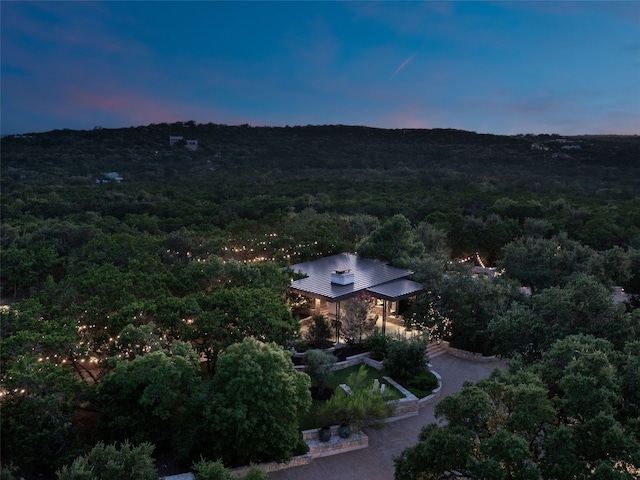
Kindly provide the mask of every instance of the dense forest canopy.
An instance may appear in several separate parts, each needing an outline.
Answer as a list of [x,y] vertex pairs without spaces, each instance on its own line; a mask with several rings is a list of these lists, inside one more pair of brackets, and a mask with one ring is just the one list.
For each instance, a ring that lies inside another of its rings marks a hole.
[[[66,130],[1,138],[1,266],[2,456],[28,474],[52,474],[99,442],[154,442],[157,453],[173,452],[180,461],[192,461],[205,451],[233,463],[291,456],[298,447],[295,424],[286,428],[287,442],[275,442],[265,434],[264,449],[242,455],[217,439],[231,436],[229,418],[242,413],[223,402],[229,396],[223,374],[234,352],[256,348],[297,387],[305,385],[282,359],[282,347],[299,336],[294,297],[284,302],[291,275],[281,267],[334,253],[360,251],[412,270],[428,292],[406,307],[410,327],[454,340],[460,348],[519,357],[526,365],[540,361],[555,342],[569,335],[591,335],[605,340],[619,352],[631,351],[626,342],[638,334],[638,313],[633,295],[640,294],[640,136],[487,135],[447,129],[395,130],[340,126],[270,127],[231,126],[183,122],[122,129]],[[461,259],[498,266],[505,274],[494,280],[472,280]],[[632,299],[627,305],[612,305],[610,287],[623,286]],[[287,416],[308,404],[305,388],[297,388]],[[170,135],[198,141],[197,150],[187,149],[184,141],[169,145]],[[233,366],[251,376],[261,366],[234,362]],[[633,396],[623,418],[636,418],[638,404]],[[177,428],[174,436],[157,429],[158,420]],[[267,346],[243,345],[245,337],[257,338]]]
[[[3,237],[7,242],[45,220],[62,220],[95,226],[100,221],[152,234],[177,232],[183,227],[212,237],[235,238],[240,247],[251,241],[253,249],[271,232],[280,233],[279,246],[289,254],[294,246],[324,240],[328,232],[307,229],[335,229],[340,216],[370,215],[382,219],[400,212],[416,224],[424,219],[446,231],[454,254],[460,256],[478,251],[494,260],[500,247],[525,232],[525,219],[544,220],[549,233],[565,231],[587,245],[600,249],[615,244],[623,247],[640,244],[640,221],[638,210],[640,137],[491,136],[453,130],[386,130],[358,127],[330,126],[276,128],[240,126],[200,125],[190,122],[114,130],[73,131],[67,130],[2,139]],[[169,146],[169,135],[198,139],[198,149],[192,152],[181,145]],[[322,247],[325,251],[341,239],[353,243],[358,232],[345,231]],[[330,216],[292,222],[288,215],[307,211]],[[99,184],[106,172],[117,172],[124,180]]]

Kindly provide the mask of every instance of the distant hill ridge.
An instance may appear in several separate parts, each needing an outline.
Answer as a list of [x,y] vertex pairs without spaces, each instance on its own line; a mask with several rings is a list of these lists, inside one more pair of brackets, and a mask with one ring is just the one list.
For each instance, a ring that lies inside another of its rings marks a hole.
[[[45,154],[52,149],[74,156],[86,154],[85,161],[112,156],[116,151],[133,159],[148,159],[153,156],[157,162],[171,161],[179,157],[183,160],[206,158],[209,162],[218,164],[251,165],[269,168],[286,168],[303,166],[319,168],[387,168],[391,165],[422,166],[429,163],[447,162],[453,164],[469,161],[508,163],[540,163],[612,165],[621,166],[634,164],[640,156],[640,136],[593,135],[564,137],[559,135],[494,135],[446,128],[424,129],[385,129],[361,126],[329,125],[282,127],[253,127],[246,125],[197,124],[191,121],[123,128],[108,129],[97,127],[92,130],[62,130],[5,137],[1,140],[4,162],[12,162],[16,153],[32,156]],[[183,148],[169,146],[169,137],[176,135],[198,140],[198,151],[186,153]],[[568,145],[580,146],[568,151]]]

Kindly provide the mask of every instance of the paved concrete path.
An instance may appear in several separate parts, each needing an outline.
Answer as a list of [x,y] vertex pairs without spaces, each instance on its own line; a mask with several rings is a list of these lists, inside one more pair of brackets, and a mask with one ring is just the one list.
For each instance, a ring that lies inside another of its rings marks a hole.
[[[393,458],[401,453],[406,447],[416,444],[419,432],[424,425],[435,422],[434,409],[435,404],[422,406],[418,416],[387,424],[379,429],[364,428],[369,438],[369,448],[316,459],[308,465],[291,468],[269,474],[272,480],[393,480],[394,474]],[[431,360],[432,368],[442,376],[442,397],[461,390],[465,381],[476,381],[487,376],[496,368],[504,368],[505,362],[480,363],[466,360],[444,353]]]

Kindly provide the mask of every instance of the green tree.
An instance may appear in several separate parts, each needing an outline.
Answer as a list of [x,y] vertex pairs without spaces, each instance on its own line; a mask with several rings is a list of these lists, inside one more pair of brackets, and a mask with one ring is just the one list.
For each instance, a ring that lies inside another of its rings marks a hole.
[[399,456],[394,458],[395,473],[394,480],[439,480],[449,477],[452,472],[469,472],[470,459],[475,448],[475,438],[473,432],[461,427],[440,428],[434,424],[429,424],[422,429],[419,435],[417,444],[403,450]]
[[211,435],[215,444],[214,451],[217,456],[232,465],[245,465],[253,462],[268,461],[285,461],[291,457],[300,439],[297,417],[300,412],[307,411],[311,404],[309,376],[296,371],[291,361],[289,352],[274,343],[263,344],[252,338],[247,338],[243,342],[229,346],[220,357],[213,381],[218,396],[209,419],[212,430]]
[[304,338],[308,342],[310,347],[321,349],[330,347],[333,343],[330,340],[332,333],[331,329],[324,315],[317,313],[312,316],[312,322],[305,333]]
[[114,370],[106,375],[98,387],[97,404],[101,414],[101,430],[103,438],[113,441],[121,441],[128,438],[135,442],[152,442],[160,448],[170,445],[173,437],[172,430],[180,428],[184,402],[199,386],[198,369],[198,359],[190,345],[180,342],[174,342],[169,350],[158,350],[136,357],[132,360],[118,360]]
[[561,412],[566,419],[576,419],[581,422],[594,417],[598,412],[613,413],[616,409],[620,391],[620,377],[615,366],[611,360],[613,356],[613,347],[611,343],[603,339],[582,335],[570,335],[556,342],[543,355],[543,360],[540,366],[551,391],[560,401]]
[[418,331],[424,334],[427,334],[430,340],[442,340],[451,337],[451,320],[447,317],[440,313],[438,309],[439,295],[429,291],[417,296],[415,300],[410,301],[407,310],[403,316],[406,328]]
[[631,266],[632,258],[631,252],[615,245],[613,247],[603,251],[598,252],[593,258],[589,269],[590,273],[596,277],[604,284],[608,286],[626,284],[632,276]]
[[254,337],[263,342],[273,342],[283,344],[296,335],[299,327],[298,322],[294,320],[285,305],[281,296],[269,288],[231,288],[217,290],[210,295],[201,299],[200,303],[203,310],[214,312],[224,318],[232,336],[237,342],[246,337]]
[[57,473],[58,480],[158,480],[158,475],[152,455],[154,446],[149,443],[143,443],[137,446],[131,445],[126,439],[119,447],[115,444],[104,445],[101,441],[85,455],[76,458],[70,466],[62,467]]
[[417,238],[409,220],[401,214],[397,214],[386,221],[383,225],[372,232],[357,245],[358,254],[364,257],[384,260],[389,261],[396,265],[401,265],[410,258],[420,256],[424,250],[424,246]]
[[65,367],[47,362],[40,362],[36,360],[19,366],[15,365],[7,372],[5,386],[7,390],[0,403],[2,410],[1,426],[2,432],[1,440],[2,446],[3,462],[12,461],[25,474],[34,475],[40,472],[51,472],[75,456],[80,446],[77,440],[77,433],[73,420],[82,397],[82,385]]
[[137,327],[132,324],[127,325],[120,333],[117,337],[116,344],[117,351],[125,358],[131,360],[145,353],[155,350],[160,350],[162,347],[160,337],[157,332],[157,327],[153,322]]
[[497,352],[506,355],[517,353],[535,360],[556,341],[570,335],[581,334],[592,335],[612,341],[618,348],[622,348],[628,336],[638,331],[631,314],[625,313],[624,307],[613,303],[610,291],[594,278],[586,275],[577,275],[562,287],[547,288],[532,297],[530,303],[515,305],[512,309],[497,315],[489,324],[489,331],[497,346]]
[[437,308],[438,312],[450,323],[451,339],[452,345],[458,348],[486,354],[493,354],[493,343],[491,338],[488,334],[488,326],[494,318],[503,313],[516,301],[522,298],[522,294],[514,283],[500,279],[492,279],[484,277],[474,278],[468,273],[453,274],[444,279],[440,287]]
[[523,237],[513,241],[503,247],[497,266],[504,269],[506,277],[518,280],[522,285],[529,286],[534,292],[546,288],[565,284],[572,275],[579,273],[588,273],[595,251],[582,245],[578,241],[570,240],[566,234],[562,233],[548,239],[536,237]]
[[12,292],[14,300],[20,296],[29,296],[31,291],[39,287],[41,282],[62,262],[54,247],[43,240],[36,242],[32,242],[23,247],[14,242],[7,248],[0,249],[0,262],[2,266],[2,281],[3,287]]
[[427,222],[421,222],[417,227],[415,233],[417,240],[421,242],[424,246],[425,254],[430,257],[446,261],[450,258],[451,252],[448,243],[446,232]]
[[342,332],[348,344],[362,342],[363,335],[366,336],[374,330],[377,317],[371,316],[375,305],[375,298],[367,294],[358,294],[357,296],[344,302],[344,315],[341,319],[342,323]]
[[466,383],[461,391],[445,398],[435,407],[436,418],[447,420],[442,428],[433,423],[423,428],[417,444],[404,450],[395,460],[396,473],[395,478],[399,480],[437,479],[446,478],[454,472],[472,478],[513,479],[540,479],[540,474],[537,462],[542,452],[538,444],[545,427],[555,420],[555,411],[541,378],[533,373],[514,368],[507,372],[495,370],[490,377],[475,384]]
[[300,324],[294,319],[279,295],[271,289],[263,288],[232,288],[215,290],[211,295],[198,297],[201,312],[195,320],[191,338],[195,343],[196,349],[206,356],[209,374],[213,373],[220,351],[233,343],[242,342],[244,338],[252,337],[264,342],[274,342],[283,345],[289,340],[297,336]]

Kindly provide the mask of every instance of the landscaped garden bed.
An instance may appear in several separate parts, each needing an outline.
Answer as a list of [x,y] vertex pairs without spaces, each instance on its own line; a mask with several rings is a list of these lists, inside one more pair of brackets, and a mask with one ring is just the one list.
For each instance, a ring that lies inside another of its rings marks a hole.
[[[326,401],[331,397],[340,384],[347,384],[347,380],[349,376],[355,373],[360,369],[361,365],[356,365],[344,369],[333,371],[330,376],[324,388],[312,387],[312,405],[309,411],[303,414],[299,417],[300,429],[304,430],[321,427],[323,422],[318,418],[321,410]],[[366,380],[372,387],[376,379],[381,383],[386,384],[385,392],[388,396],[388,400],[396,400],[404,397],[402,393],[393,387],[390,383],[384,382],[383,378],[387,372],[366,367]]]

